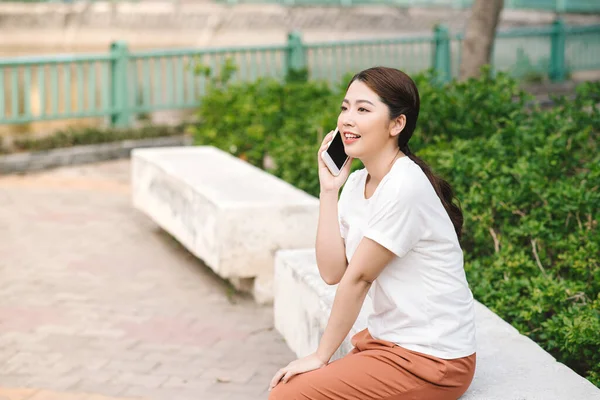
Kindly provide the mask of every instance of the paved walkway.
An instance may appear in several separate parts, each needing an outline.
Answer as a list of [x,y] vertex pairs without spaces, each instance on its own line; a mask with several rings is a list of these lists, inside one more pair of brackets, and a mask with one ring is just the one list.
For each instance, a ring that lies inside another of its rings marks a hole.
[[195,399],[210,400],[265,399],[269,380],[277,369],[295,358],[278,333],[273,329],[272,308],[258,306],[249,299],[239,295],[143,215],[130,207],[129,160],[55,170],[33,175],[0,177],[0,400],[108,400],[136,398],[180,400]]

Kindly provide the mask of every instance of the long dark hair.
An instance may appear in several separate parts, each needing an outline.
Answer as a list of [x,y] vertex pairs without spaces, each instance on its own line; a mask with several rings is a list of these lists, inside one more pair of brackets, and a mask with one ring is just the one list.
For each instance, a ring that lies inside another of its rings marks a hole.
[[398,138],[398,148],[421,168],[431,183],[442,203],[452,222],[458,238],[462,237],[463,216],[460,206],[454,203],[454,193],[450,183],[433,173],[432,169],[421,159],[411,152],[408,143],[414,132],[417,123],[420,107],[420,97],[415,83],[407,74],[397,69],[385,67],[374,67],[362,71],[355,75],[351,80],[348,87],[355,81],[363,82],[380,97],[381,101],[388,106],[390,119],[395,119],[404,113],[407,123]]

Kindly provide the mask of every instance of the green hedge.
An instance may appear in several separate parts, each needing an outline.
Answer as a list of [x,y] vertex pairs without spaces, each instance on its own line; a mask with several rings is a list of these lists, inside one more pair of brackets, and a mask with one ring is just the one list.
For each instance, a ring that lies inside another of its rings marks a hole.
[[[411,148],[452,184],[461,202],[465,216],[463,245],[469,282],[476,298],[564,363],[600,387],[600,232],[597,219],[600,208],[600,152],[598,146],[600,131],[600,84],[587,83],[578,87],[576,100],[558,98],[554,107],[545,109],[527,105],[533,98],[520,89],[517,82],[502,73],[492,79],[487,76],[462,83],[454,82],[441,87],[430,84],[432,78],[428,73],[415,77],[421,93],[422,106],[418,129],[411,141]],[[313,195],[318,195],[316,152],[324,134],[334,128],[348,77],[337,87],[331,88],[326,83],[312,82],[297,76],[282,82],[266,79],[246,84],[214,84],[198,112],[203,124],[193,129],[197,144],[214,145],[265,169]],[[352,169],[362,167],[357,159]]]
[[[600,387],[600,232],[597,219],[600,208],[600,152],[598,146],[600,135],[600,84],[586,84],[579,87],[576,100],[557,99],[557,105],[549,109],[510,109],[502,98],[517,86],[509,80],[498,86],[481,80],[451,85],[446,90],[431,94],[437,104],[457,103],[468,115],[458,115],[444,133],[444,144],[424,147],[420,153],[441,174],[450,180],[460,197],[466,214],[464,247],[466,259],[465,267],[476,298],[562,361]],[[523,104],[521,93],[516,104]],[[474,90],[486,95],[473,95]]]

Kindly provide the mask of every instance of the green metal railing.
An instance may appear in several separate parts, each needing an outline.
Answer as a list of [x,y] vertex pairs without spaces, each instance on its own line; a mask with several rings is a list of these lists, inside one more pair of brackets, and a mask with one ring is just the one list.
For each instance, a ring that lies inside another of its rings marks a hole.
[[[205,94],[208,79],[205,75],[195,72],[196,67],[203,66],[217,72],[226,60],[230,60],[239,68],[232,78],[231,82],[253,81],[260,77],[270,77],[279,78],[284,76],[286,71],[285,56],[289,49],[287,45],[263,46],[218,49],[167,50],[139,52],[123,57],[128,63],[119,70],[126,72],[126,83],[122,85],[116,84],[116,88],[119,92],[118,98],[120,102],[131,106],[122,108],[127,111],[114,116],[113,121],[120,125],[125,124],[131,114],[143,113],[164,109],[175,109],[192,108],[198,105],[200,99]],[[117,46],[123,56],[128,50],[123,42]]]
[[[0,124],[19,124],[37,121],[95,117],[105,118],[116,126],[128,126],[136,115],[169,109],[183,109],[196,107],[205,93],[209,77],[195,72],[198,67],[207,67],[216,72],[230,59],[239,69],[232,75],[232,82],[252,81],[260,77],[283,78],[289,70],[308,68],[311,79],[338,83],[343,74],[352,73],[376,65],[384,65],[399,68],[411,74],[433,68],[437,73],[441,81],[447,81],[458,75],[463,34],[452,34],[442,25],[431,36],[304,44],[298,34],[291,34],[285,45],[212,49],[194,49],[130,52],[124,42],[113,42],[109,54],[64,56],[26,57],[0,59]],[[572,72],[594,70],[600,70],[600,26],[566,26],[560,19],[550,26],[542,28],[523,28],[497,33],[492,62],[494,71],[506,71],[517,77],[546,76],[555,81],[562,81]]]
[[0,59],[0,123],[21,123],[34,121],[88,117],[102,117],[115,112],[116,106],[112,98],[111,82],[116,78],[115,69],[117,61],[113,53],[105,55],[83,56],[54,56],[35,58],[22,58]]
[[114,42],[108,54],[94,55],[27,57],[0,59],[0,124],[16,124],[36,121],[96,117],[108,117],[113,125],[124,126],[131,123],[131,115],[166,109],[183,109],[197,106],[206,89],[207,77],[194,73],[195,67],[201,65],[217,70],[228,58],[236,63],[239,69],[231,81],[251,81],[263,76],[283,77],[286,69],[284,56],[288,50],[288,45],[215,49],[165,50],[130,53],[125,42]]

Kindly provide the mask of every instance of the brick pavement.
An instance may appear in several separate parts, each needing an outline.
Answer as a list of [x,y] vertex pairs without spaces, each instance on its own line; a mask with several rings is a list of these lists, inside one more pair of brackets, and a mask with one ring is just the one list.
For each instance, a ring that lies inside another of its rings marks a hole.
[[228,400],[265,398],[269,380],[276,370],[294,358],[278,333],[273,329],[272,308],[258,306],[246,297],[239,295],[143,215],[131,207],[129,187],[129,160],[123,160],[92,165],[64,168],[33,175],[0,177],[0,400],[114,400],[135,398],[181,400],[193,399]]

